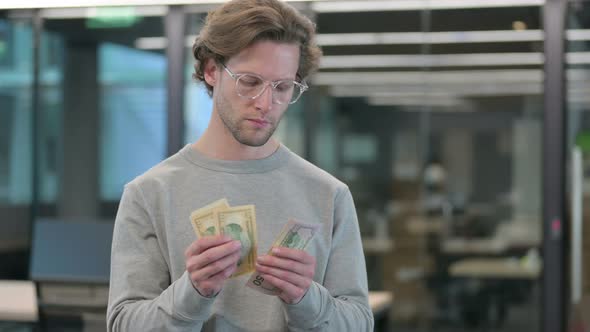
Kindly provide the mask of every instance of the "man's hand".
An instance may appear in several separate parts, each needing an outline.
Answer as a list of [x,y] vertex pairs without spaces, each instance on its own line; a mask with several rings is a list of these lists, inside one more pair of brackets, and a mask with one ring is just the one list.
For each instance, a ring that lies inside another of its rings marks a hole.
[[238,261],[240,257],[240,251],[241,243],[238,241],[233,241],[230,237],[220,235],[218,236],[208,236],[200,238],[192,243],[185,251],[185,262],[186,268],[193,286],[202,296],[211,297],[217,294],[221,289],[224,281],[236,270]]
[[315,272],[316,262],[315,258],[304,251],[282,247],[278,247],[272,249],[272,255],[267,255],[258,257],[256,267],[257,271],[261,273],[264,280],[281,290],[279,296],[283,302],[290,304],[295,304],[301,301],[301,300],[307,292],[312,283]]

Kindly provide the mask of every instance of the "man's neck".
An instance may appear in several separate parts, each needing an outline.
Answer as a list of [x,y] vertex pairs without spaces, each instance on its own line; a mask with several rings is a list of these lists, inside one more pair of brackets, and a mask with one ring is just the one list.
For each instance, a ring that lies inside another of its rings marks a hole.
[[192,148],[209,157],[214,159],[227,160],[249,160],[262,159],[268,157],[277,150],[279,146],[279,142],[272,138],[267,141],[264,145],[257,147],[248,146],[240,143],[229,132],[225,132],[222,134],[216,134],[214,129],[213,131],[210,125],[205,131],[201,137],[196,142],[192,144]]

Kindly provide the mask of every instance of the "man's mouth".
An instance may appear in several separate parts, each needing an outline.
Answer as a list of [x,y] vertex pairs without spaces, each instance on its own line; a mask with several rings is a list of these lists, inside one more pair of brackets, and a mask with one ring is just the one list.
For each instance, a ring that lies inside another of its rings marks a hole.
[[253,124],[257,127],[262,128],[270,125],[270,122],[266,120],[262,119],[247,119],[247,121]]

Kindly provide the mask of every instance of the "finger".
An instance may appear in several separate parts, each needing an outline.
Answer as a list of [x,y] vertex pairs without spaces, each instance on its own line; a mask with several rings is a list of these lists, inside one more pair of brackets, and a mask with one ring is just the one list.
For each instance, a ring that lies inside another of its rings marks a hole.
[[307,290],[298,287],[286,281],[279,279],[272,275],[268,274],[262,274],[262,278],[273,286],[279,289],[281,292],[279,296],[282,300],[288,303],[292,303],[294,300],[302,298]]
[[203,291],[202,295],[207,296],[211,296],[218,293],[221,289],[223,282],[230,276],[234,273],[238,266],[234,265],[212,276],[208,279],[195,282]]
[[241,244],[239,241],[231,241],[224,244],[214,247],[212,247],[196,256],[191,257],[188,262],[191,264],[186,268],[200,269],[206,266],[227,256],[240,252]]
[[256,270],[263,274],[268,274],[273,276],[281,280],[286,281],[291,284],[299,288],[308,289],[311,284],[311,278],[306,277],[289,271],[287,270],[279,269],[261,265],[256,263]]
[[205,286],[208,286],[217,289],[221,287],[219,287],[223,282],[225,280],[234,273],[238,266],[234,265],[230,265],[230,266],[223,270],[211,276],[207,279],[199,281],[197,281],[197,284]]
[[306,252],[302,250],[283,247],[276,247],[272,249],[272,255],[283,258],[289,259],[300,262],[305,264],[309,264],[314,263],[315,265],[315,258]]
[[222,281],[226,279],[232,275],[237,269],[237,264],[232,264],[232,265],[212,276],[210,277],[215,280],[220,280]]
[[222,244],[226,243],[232,240],[230,236],[224,235],[219,235],[215,236],[208,236],[202,237],[192,242],[188,247],[185,252],[185,257],[187,258],[194,255],[199,254],[204,251],[212,247],[218,246]]
[[226,256],[203,267],[199,269],[192,270],[191,276],[197,280],[203,280],[211,278],[220,272],[230,267],[235,266],[238,261],[240,257],[240,251]]
[[257,262],[258,264],[272,268],[276,268],[293,272],[302,276],[311,277],[314,270],[313,266],[304,264],[298,261],[283,258],[271,255],[267,255],[258,257]]
[[208,250],[228,243],[234,239],[226,235],[217,235],[215,236],[206,236],[196,241],[195,252],[196,254],[200,254]]

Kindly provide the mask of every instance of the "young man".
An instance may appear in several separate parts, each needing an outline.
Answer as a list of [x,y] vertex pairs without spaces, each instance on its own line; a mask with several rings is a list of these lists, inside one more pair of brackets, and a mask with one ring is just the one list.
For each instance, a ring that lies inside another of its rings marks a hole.
[[[271,137],[289,104],[295,102],[306,88],[303,79],[317,69],[321,52],[315,44],[313,23],[280,0],[232,0],[210,14],[192,50],[197,61],[195,77],[204,82],[214,101],[213,113],[208,127],[201,138],[126,185],[116,220],[113,240],[110,294],[107,318],[109,331],[373,331],[373,318],[368,303],[367,277],[357,218],[351,194],[346,185],[296,155]],[[240,243],[223,236],[206,236],[196,239],[189,218],[193,211],[225,196],[231,205],[255,204],[256,208],[258,253],[266,253],[286,222],[291,218],[318,226],[318,231],[305,250],[280,248],[271,255],[257,256],[256,271],[271,285],[279,289],[279,296],[268,296],[245,286],[250,274],[229,278],[235,270],[240,256]]]

